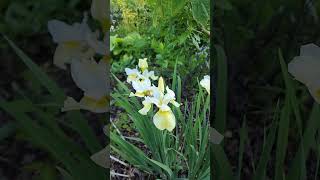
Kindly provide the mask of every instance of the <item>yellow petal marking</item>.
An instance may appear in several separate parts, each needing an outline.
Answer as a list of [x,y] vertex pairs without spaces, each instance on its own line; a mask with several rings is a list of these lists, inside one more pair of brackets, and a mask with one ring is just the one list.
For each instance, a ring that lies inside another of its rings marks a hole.
[[128,75],[128,80],[133,81],[135,81],[137,77],[137,75],[135,74],[132,74]]
[[80,42],[76,41],[67,41],[69,42],[65,42],[63,43],[66,48],[70,48],[71,49],[75,48],[79,48],[79,46],[81,46]]
[[82,101],[82,103],[89,107],[91,107],[95,109],[107,107],[109,103],[110,98],[107,96],[105,96],[97,100],[93,98],[86,96],[84,96],[81,101]]
[[316,98],[320,99],[320,89],[317,89],[315,92],[315,94]]

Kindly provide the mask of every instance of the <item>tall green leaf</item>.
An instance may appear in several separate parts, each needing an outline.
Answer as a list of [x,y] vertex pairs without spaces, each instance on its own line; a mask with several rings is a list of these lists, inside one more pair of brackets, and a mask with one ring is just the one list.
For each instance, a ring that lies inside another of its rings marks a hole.
[[5,36],[4,37],[8,42],[15,52],[20,58],[23,62],[31,71],[38,79],[41,83],[57,100],[57,102],[63,102],[63,101],[65,97],[64,93],[53,80],[50,79],[46,73],[42,71],[40,67],[33,62],[26,54],[9,39]]

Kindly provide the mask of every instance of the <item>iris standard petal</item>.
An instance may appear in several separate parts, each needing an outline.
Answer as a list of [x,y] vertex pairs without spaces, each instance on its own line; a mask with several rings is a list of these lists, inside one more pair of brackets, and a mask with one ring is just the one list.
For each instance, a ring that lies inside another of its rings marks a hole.
[[161,76],[158,81],[158,88],[161,93],[164,94],[164,86],[165,88],[164,80]]
[[175,100],[175,94],[167,85],[166,87],[166,94],[164,96],[163,102],[164,104],[168,104],[170,101]]

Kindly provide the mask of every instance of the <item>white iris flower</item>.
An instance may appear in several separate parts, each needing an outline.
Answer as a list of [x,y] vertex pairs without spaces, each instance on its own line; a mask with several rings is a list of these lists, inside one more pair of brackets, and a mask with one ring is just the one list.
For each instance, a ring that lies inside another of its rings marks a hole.
[[130,83],[134,81],[136,81],[140,79],[138,78],[142,75],[141,74],[137,68],[133,69],[127,68],[125,68],[125,70],[127,77],[127,82]]
[[308,45],[301,46],[300,52],[300,56],[295,57],[288,65],[288,71],[293,75],[295,79],[306,85],[310,93],[317,103],[320,103],[320,78],[319,80],[320,72],[320,47],[314,44],[306,44]]
[[103,41],[99,41],[98,38],[99,34],[91,31],[87,23],[87,17],[86,15],[81,23],[75,23],[72,25],[67,24],[64,22],[57,20],[50,20],[48,23],[48,27],[49,31],[53,38],[54,42],[58,43],[54,56],[54,64],[63,69],[67,69],[65,64],[69,64],[74,59],[89,59],[94,56],[95,52],[102,55],[106,55],[108,48],[107,43]]
[[[128,83],[132,83],[136,81],[138,82],[134,83],[137,85],[138,84],[146,85],[149,84],[149,80],[148,82],[142,82],[142,81],[151,79],[153,80],[157,80],[158,78],[158,76],[155,76],[154,71],[148,71],[148,67],[147,58],[143,58],[145,59],[139,59],[139,64],[138,66],[139,68],[142,72],[139,71],[137,67],[133,69],[127,68],[125,68],[125,70],[127,77],[127,81]],[[151,82],[150,83],[151,85]]]
[[134,93],[131,92],[129,96],[131,97],[133,96],[140,97],[151,96],[153,93],[153,89],[155,89],[151,86],[151,82],[150,79],[143,79],[141,80],[133,81],[132,84],[133,87],[136,92]]
[[172,131],[175,127],[176,126],[176,122],[175,117],[171,109],[168,105],[170,103],[179,108],[180,104],[175,101],[175,94],[167,85],[166,90],[166,94],[165,92],[164,85],[164,81],[162,77],[160,77],[158,83],[158,87],[154,87],[152,96],[146,96],[144,101],[142,102],[144,106],[139,112],[140,114],[145,115],[148,113],[154,103],[159,109],[158,112],[154,115],[153,120],[154,123],[157,128],[161,130],[167,129],[168,131]]
[[210,93],[210,76],[209,75],[205,75],[203,79],[200,81],[200,85],[205,88],[209,95]]

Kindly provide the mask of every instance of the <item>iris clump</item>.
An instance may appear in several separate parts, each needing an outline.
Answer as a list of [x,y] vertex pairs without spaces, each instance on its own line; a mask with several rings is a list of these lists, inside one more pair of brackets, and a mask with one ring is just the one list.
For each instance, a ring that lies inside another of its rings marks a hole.
[[[167,85],[165,89],[164,79],[161,76],[159,79],[155,76],[153,71],[148,72],[148,64],[146,58],[140,59],[138,64],[139,70],[137,68],[133,69],[126,68],[127,78],[127,82],[131,83],[135,93],[130,92],[130,97],[134,96],[139,97],[144,99],[142,103],[144,107],[138,111],[140,114],[145,115],[149,112],[153,105],[154,105],[159,109],[153,117],[153,122],[156,127],[160,130],[165,130],[171,131],[175,128],[176,124],[176,119],[169,105],[171,104],[179,108],[180,104],[176,102],[175,94]],[[158,87],[152,84],[151,80],[158,80]]]

